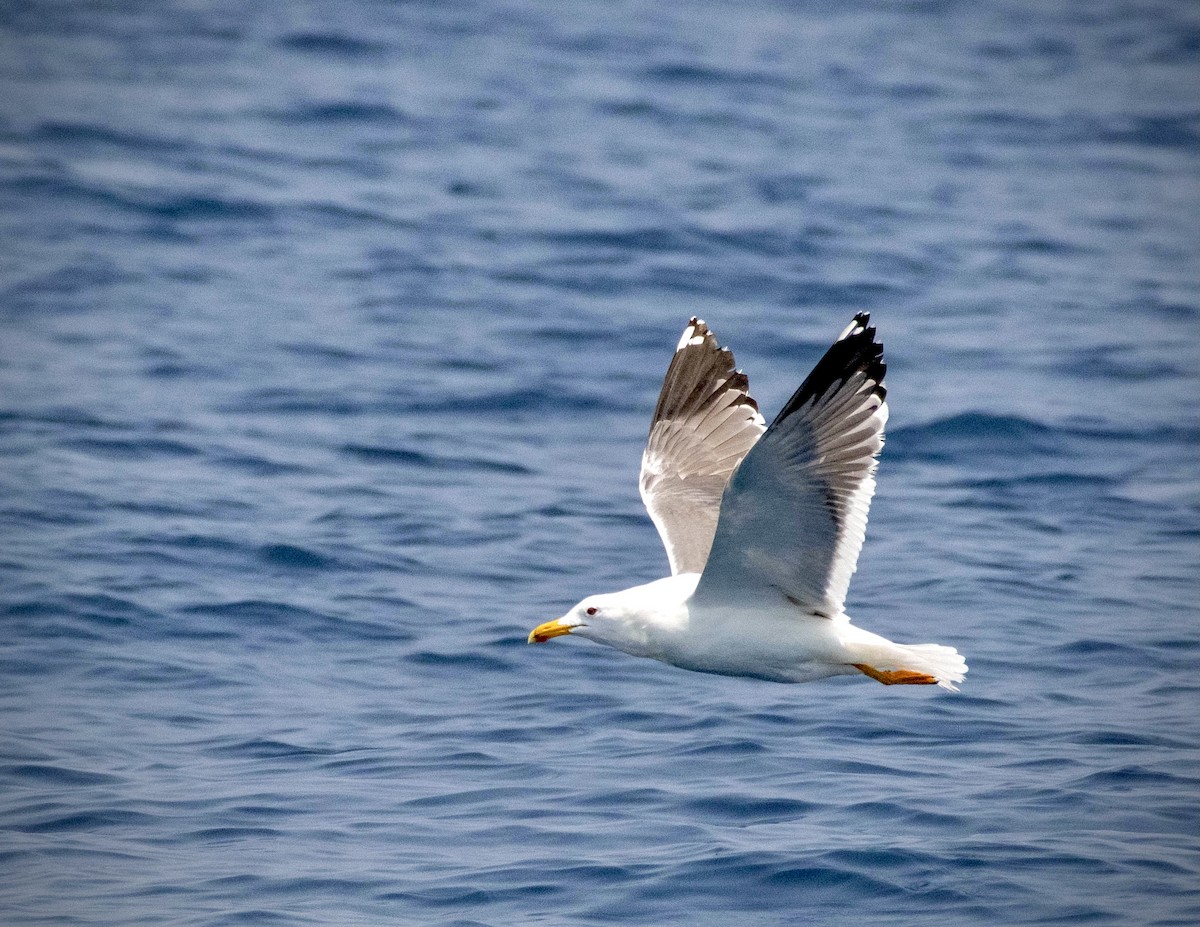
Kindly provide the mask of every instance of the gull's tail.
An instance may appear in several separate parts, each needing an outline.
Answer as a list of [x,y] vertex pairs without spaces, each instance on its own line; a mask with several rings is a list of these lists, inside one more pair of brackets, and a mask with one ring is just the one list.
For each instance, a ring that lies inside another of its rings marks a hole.
[[843,643],[855,659],[850,664],[865,674],[885,684],[936,684],[950,691],[958,691],[957,683],[962,682],[968,670],[964,657],[951,647],[932,643],[911,645],[898,644],[850,624],[847,629],[855,639]]
[[934,677],[938,685],[951,691],[958,691],[957,684],[963,681],[968,668],[964,657],[953,647],[930,643],[915,645],[892,645],[905,652],[904,668],[928,674]]

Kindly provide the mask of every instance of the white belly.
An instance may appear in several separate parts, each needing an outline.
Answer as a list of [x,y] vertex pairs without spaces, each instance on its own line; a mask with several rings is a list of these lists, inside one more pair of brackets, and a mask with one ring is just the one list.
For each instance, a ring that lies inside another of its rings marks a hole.
[[829,619],[804,616],[796,611],[699,609],[692,605],[685,625],[664,630],[649,655],[668,663],[696,671],[726,675],[745,676],[780,682],[805,682],[830,676],[859,672],[850,665],[851,658],[842,641],[840,632],[849,627],[845,619]]

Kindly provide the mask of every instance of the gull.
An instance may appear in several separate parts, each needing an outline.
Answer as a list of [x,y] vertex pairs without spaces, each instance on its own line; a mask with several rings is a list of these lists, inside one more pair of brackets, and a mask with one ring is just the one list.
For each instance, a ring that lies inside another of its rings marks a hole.
[[899,644],[852,624],[843,605],[862,548],[887,416],[884,352],[867,313],[858,313],[768,427],[729,348],[722,348],[703,320],[691,318],[670,362],[652,420],[640,472],[640,494],[666,549],[672,575],[647,584],[585,598],[562,617],[534,627],[528,643],[543,643],[559,636],[574,635],[692,671],[796,684],[839,675],[864,675],[887,685],[937,685],[955,692],[968,668],[955,648],[935,644]]

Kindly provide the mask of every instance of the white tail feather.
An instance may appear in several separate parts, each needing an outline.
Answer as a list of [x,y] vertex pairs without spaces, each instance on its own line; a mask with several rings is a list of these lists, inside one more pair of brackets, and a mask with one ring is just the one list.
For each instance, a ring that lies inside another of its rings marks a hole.
[[935,677],[939,686],[951,691],[958,691],[957,683],[962,682],[968,669],[965,659],[952,647],[932,643],[911,645],[896,643],[874,633],[847,623],[841,630],[842,644],[853,657],[851,663],[864,663],[880,670],[920,672]]
[[965,658],[952,647],[936,644],[903,645],[895,644],[896,648],[904,652],[904,656],[898,668],[927,673],[937,679],[939,686],[951,691],[958,691],[957,683],[962,682],[968,670]]

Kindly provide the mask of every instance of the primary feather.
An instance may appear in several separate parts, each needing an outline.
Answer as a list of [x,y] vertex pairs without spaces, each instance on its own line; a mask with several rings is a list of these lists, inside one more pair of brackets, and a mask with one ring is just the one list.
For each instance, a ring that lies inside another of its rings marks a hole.
[[692,317],[679,342],[667,372],[653,416],[641,467],[640,494],[665,546],[673,575],[703,570],[717,525],[721,497],[732,473],[763,432],[766,424],[749,392],[747,376],[736,369],[731,350],[720,347],[704,322]]

